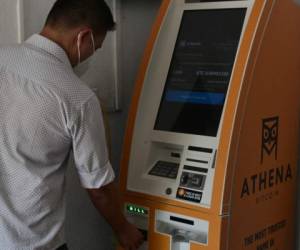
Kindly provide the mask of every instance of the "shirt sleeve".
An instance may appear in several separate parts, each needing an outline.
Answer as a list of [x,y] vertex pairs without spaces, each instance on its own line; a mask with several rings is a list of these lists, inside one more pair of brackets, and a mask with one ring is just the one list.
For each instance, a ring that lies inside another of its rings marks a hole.
[[79,114],[71,129],[73,150],[75,163],[82,186],[88,189],[97,189],[110,183],[115,179],[115,175],[109,160],[105,135],[105,131],[101,108],[98,100],[96,96],[92,96],[81,108]]

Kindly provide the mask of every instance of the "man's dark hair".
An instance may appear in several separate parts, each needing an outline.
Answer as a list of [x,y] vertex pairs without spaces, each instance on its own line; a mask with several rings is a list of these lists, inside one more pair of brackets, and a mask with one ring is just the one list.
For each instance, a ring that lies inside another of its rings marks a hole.
[[58,28],[73,28],[82,25],[87,25],[96,32],[103,32],[110,31],[114,30],[116,25],[114,21],[113,16],[109,7],[104,0],[57,0],[51,10],[47,18],[46,22],[46,26]]

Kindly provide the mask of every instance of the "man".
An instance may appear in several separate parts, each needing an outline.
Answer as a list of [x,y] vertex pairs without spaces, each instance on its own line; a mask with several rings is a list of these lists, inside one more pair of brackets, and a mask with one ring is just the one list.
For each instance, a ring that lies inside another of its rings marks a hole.
[[74,75],[73,68],[93,54],[97,48],[101,48],[107,32],[113,30],[115,25],[109,8],[103,0],[58,0],[53,7],[47,19],[46,24],[40,35],[34,35],[21,45],[17,46],[0,48],[0,197],[0,250],[46,250],[67,249],[64,236],[65,202],[65,175],[68,156],[72,150],[80,180],[95,206],[112,227],[121,245],[128,250],[137,249],[143,240],[140,232],[123,217],[117,192],[113,182],[114,174],[108,158],[100,106],[94,93]]

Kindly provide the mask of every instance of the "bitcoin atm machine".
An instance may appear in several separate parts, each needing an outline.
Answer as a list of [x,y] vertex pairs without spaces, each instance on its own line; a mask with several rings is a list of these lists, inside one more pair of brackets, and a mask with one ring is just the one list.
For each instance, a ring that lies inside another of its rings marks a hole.
[[236,1],[166,0],[162,3],[138,76],[129,119],[124,148],[121,171],[121,189],[126,216],[140,229],[144,231],[147,239],[141,249],[162,250],[294,250],[296,168],[298,156],[300,89],[300,6],[293,0],[250,0]]

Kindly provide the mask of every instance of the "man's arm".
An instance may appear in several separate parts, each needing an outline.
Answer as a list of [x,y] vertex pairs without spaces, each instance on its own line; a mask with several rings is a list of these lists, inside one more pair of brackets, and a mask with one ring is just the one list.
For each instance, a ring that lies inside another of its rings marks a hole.
[[143,236],[136,227],[129,223],[126,219],[122,212],[120,200],[118,190],[117,192],[116,184],[112,183],[98,189],[86,189],[94,205],[101,214],[107,221],[111,226],[115,233],[122,247],[126,250],[133,250],[137,249],[142,244],[143,240]]

